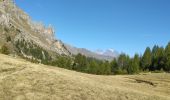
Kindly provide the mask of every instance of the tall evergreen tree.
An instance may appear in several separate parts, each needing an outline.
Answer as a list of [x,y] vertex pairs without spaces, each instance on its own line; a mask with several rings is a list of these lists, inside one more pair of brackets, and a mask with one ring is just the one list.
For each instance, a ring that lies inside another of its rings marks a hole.
[[164,48],[162,47],[158,47],[160,46],[155,45],[152,50],[152,65],[150,69],[151,70],[159,70],[163,69],[164,65]]
[[135,66],[134,70],[135,68],[135,73],[138,73],[140,68],[140,56],[137,54],[135,54],[134,59]]
[[108,61],[105,61],[104,64],[104,74],[108,75],[111,74],[111,67]]
[[115,59],[110,63],[111,68],[111,72],[114,74],[118,74],[117,73],[119,69],[119,67],[116,59]]
[[158,64],[159,56],[158,52],[159,48],[159,46],[155,45],[152,50],[152,67],[151,65],[150,70],[156,70],[157,69],[159,65]]
[[80,54],[76,55],[74,62],[75,63],[73,67],[75,70],[81,71],[85,71],[85,70],[87,66],[87,60],[86,56],[82,55],[83,54]]
[[125,54],[121,54],[118,59],[118,66],[123,70],[127,70],[128,65],[129,63],[130,57],[129,56]]
[[93,60],[91,61],[90,62],[89,73],[96,74],[97,74],[98,69],[97,68],[98,64]]
[[138,54],[135,54],[134,58],[133,59],[132,58],[130,62],[127,70],[128,74],[132,74],[140,72],[139,71],[139,67],[140,59]]
[[150,67],[152,63],[152,57],[151,50],[148,46],[145,51],[141,61],[141,65],[144,71],[145,70],[150,69]]
[[165,69],[166,71],[170,71],[170,42],[169,42],[165,49]]

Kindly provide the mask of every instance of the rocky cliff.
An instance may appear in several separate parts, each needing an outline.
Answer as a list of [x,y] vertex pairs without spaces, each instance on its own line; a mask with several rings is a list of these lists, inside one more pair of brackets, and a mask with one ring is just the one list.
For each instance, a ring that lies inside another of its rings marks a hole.
[[[54,35],[55,35],[55,32],[52,26],[50,25],[47,27],[41,23],[32,21],[29,15],[27,14],[19,8],[17,7],[13,1],[14,0],[0,0],[0,48],[3,44],[7,44],[10,49],[11,53],[13,53],[16,51],[15,46],[16,41],[23,40],[29,43],[32,43],[45,50],[52,53],[60,54],[69,55],[69,51],[65,48],[63,43],[59,40],[56,39]],[[6,39],[10,38],[10,42]]]

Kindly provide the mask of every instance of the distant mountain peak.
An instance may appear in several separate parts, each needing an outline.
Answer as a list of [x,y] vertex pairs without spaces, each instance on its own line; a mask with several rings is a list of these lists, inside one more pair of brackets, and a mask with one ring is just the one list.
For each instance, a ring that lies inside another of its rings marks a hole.
[[115,50],[111,48],[109,49],[107,50],[113,52],[115,51]]
[[102,60],[111,60],[116,57],[118,57],[119,53],[117,52],[113,49],[103,50],[99,49],[95,51],[91,51],[87,49],[83,48],[79,48],[72,46],[68,44],[65,44],[65,45],[68,50],[69,51],[74,55],[78,55],[76,54],[80,53],[88,57],[91,57]]
[[94,52],[98,54],[106,56],[116,57],[120,54],[118,52],[111,48],[109,49],[103,50],[99,49],[95,51]]

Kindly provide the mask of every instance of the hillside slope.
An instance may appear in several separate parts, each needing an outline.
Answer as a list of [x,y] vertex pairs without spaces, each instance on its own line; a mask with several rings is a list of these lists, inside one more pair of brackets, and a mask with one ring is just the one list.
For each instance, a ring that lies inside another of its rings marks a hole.
[[169,93],[170,95],[170,74],[163,73],[161,74],[133,75],[135,76],[100,76],[80,73],[59,68],[52,67],[39,64],[34,64],[21,59],[15,58],[8,56],[0,54],[0,100],[170,100]]

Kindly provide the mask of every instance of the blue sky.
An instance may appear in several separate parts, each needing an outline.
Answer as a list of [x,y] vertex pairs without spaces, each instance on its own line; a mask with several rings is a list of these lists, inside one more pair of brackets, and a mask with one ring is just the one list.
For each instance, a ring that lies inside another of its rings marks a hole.
[[170,0],[16,0],[16,4],[30,15],[33,20],[40,21],[44,23],[45,25],[52,24],[56,31],[56,37],[67,43],[68,43],[77,47],[91,49],[89,50],[104,49],[112,48],[120,52],[124,52],[132,56],[135,53],[143,53],[146,47],[148,46],[152,47],[155,43],[161,46],[165,46],[170,40]]

